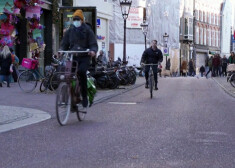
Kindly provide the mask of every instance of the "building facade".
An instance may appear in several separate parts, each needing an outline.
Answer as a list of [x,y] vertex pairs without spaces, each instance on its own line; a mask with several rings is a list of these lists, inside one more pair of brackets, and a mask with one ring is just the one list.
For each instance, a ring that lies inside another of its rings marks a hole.
[[194,14],[195,19],[194,22],[194,59],[195,63],[196,73],[198,73],[198,69],[203,65],[204,66],[206,65],[206,61],[209,55],[209,54],[220,53],[221,51],[221,19],[220,14],[221,12],[222,0],[206,0],[208,1],[200,0],[194,0],[195,5]]

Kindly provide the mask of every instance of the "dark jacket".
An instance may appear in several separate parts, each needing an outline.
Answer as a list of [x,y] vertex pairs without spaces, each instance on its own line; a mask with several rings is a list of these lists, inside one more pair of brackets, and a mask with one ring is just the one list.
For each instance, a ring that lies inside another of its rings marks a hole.
[[200,68],[200,72],[203,73],[205,72],[205,70],[204,66],[201,66]]
[[0,75],[10,75],[10,67],[12,63],[12,61],[11,54],[9,53],[6,58],[5,60],[3,57],[3,55],[0,55]]
[[160,51],[157,47],[156,51],[153,50],[151,46],[150,48],[146,49],[143,54],[141,60],[141,62],[148,64],[151,63],[155,64],[159,62],[162,62],[163,58],[163,56],[161,50]]
[[64,50],[83,51],[87,49],[89,49],[92,51],[97,52],[98,48],[98,46],[96,38],[94,33],[91,28],[87,25],[83,23],[81,26],[82,27],[77,28],[73,25],[71,25],[69,29],[66,31],[64,36],[62,40],[60,49]]

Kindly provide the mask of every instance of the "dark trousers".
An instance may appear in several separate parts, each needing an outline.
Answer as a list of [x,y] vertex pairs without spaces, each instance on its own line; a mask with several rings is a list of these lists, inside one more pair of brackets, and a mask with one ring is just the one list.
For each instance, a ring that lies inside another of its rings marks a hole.
[[0,75],[0,83],[1,83],[5,80],[6,81],[8,86],[9,86],[10,82],[10,75]]
[[227,75],[227,66],[222,66],[222,75],[228,76]]
[[79,78],[81,89],[82,98],[85,99],[87,98],[87,74],[86,74],[90,64],[90,57],[85,56],[83,57],[78,57],[74,58],[75,62],[76,60],[78,64],[78,72]]
[[209,69],[207,73],[206,74],[206,78],[207,76],[211,71],[212,73],[212,67],[209,67]]
[[[152,67],[154,76],[155,84],[156,86],[158,82],[158,77],[157,72],[158,74],[158,69],[157,65],[153,65]],[[146,83],[148,83],[149,74],[150,66],[151,65],[146,65],[145,68],[145,75]]]

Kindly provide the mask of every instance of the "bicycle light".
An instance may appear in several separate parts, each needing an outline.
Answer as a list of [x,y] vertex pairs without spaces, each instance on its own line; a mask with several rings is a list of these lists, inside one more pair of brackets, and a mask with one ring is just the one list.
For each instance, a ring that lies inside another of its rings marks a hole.
[[60,80],[64,80],[65,79],[65,75],[60,75]]

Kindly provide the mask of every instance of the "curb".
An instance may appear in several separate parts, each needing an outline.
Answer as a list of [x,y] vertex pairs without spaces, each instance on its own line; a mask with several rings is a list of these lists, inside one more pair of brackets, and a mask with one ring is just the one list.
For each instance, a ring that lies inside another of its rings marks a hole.
[[0,125],[0,133],[6,132],[11,130],[19,128],[33,124],[41,122],[46,120],[51,119],[51,115],[46,112],[39,110],[36,109],[19,107],[5,106],[0,105],[0,110],[2,111],[6,111],[10,109],[14,114],[22,114],[23,116],[16,117],[10,120],[3,121]]
[[225,92],[234,98],[235,98],[235,94],[234,94],[229,91],[215,79],[213,78],[212,78]]

